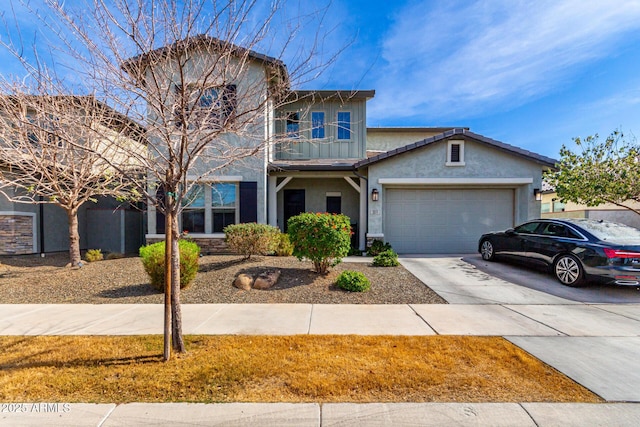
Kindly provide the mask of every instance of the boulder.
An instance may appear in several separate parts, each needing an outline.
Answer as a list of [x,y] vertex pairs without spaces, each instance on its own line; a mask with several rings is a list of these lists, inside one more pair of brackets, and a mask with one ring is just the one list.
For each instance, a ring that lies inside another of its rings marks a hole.
[[253,283],[253,279],[250,275],[244,274],[239,274],[236,278],[233,284],[236,288],[243,290],[247,290],[247,291],[251,289]]
[[254,282],[253,287],[255,289],[263,290],[268,289],[275,285],[280,277],[281,272],[279,269],[274,271],[267,271],[259,275]]

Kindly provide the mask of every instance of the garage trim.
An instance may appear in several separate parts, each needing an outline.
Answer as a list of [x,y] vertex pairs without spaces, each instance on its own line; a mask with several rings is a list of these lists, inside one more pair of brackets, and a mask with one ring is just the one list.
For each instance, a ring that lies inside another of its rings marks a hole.
[[472,185],[524,185],[533,183],[533,178],[381,178],[377,180],[379,184],[396,185],[445,185],[449,186]]

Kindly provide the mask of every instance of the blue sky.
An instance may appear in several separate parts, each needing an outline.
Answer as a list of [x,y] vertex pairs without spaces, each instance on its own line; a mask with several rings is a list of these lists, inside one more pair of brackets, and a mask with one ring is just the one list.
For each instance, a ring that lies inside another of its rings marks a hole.
[[[331,30],[325,45],[327,54],[346,47],[335,63],[314,81],[304,86],[309,89],[375,89],[376,97],[368,103],[368,126],[461,126],[488,137],[554,158],[563,144],[573,147],[572,138],[599,133],[602,137],[619,128],[628,136],[640,135],[640,0],[537,0],[533,1],[505,0],[472,1],[468,0],[331,0],[322,29]],[[5,54],[0,53],[0,73],[7,73],[9,67]],[[18,18],[28,28],[35,28],[27,16],[19,14]],[[301,0],[298,6],[303,9],[313,2]],[[3,0],[0,10],[8,11],[7,1]]]
[[640,1],[562,0],[543,1],[494,0],[480,1],[442,1],[334,0],[332,7],[341,23],[338,28],[343,40],[356,37],[335,65],[310,86],[317,88],[376,89],[376,97],[368,103],[368,126],[465,126],[477,133],[557,159],[561,145],[574,146],[571,138],[598,133],[605,138],[612,130],[621,129],[627,136],[640,135]]

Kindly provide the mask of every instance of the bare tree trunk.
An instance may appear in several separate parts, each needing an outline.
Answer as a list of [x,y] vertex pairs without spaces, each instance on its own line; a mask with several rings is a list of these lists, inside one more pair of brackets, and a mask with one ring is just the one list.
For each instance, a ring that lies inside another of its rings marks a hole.
[[172,340],[173,348],[176,352],[181,353],[186,352],[182,332],[182,324],[180,298],[180,257],[178,241],[179,240],[178,223],[178,219],[175,211],[170,213],[172,222],[170,242],[172,247],[172,257],[171,261],[172,279],[171,298],[172,320]]
[[78,229],[78,221],[77,210],[78,209],[75,208],[67,210],[68,221],[69,237],[69,245],[70,265],[73,267],[78,266],[81,261],[80,245],[80,241]]
[[[170,215],[165,215],[165,281],[164,292],[165,296],[164,301],[164,361],[169,361],[171,356],[171,311],[171,301],[172,277],[171,270],[172,246],[170,243],[169,237],[172,233],[171,232],[172,221],[170,219]],[[167,205],[170,209],[170,207],[170,201]]]

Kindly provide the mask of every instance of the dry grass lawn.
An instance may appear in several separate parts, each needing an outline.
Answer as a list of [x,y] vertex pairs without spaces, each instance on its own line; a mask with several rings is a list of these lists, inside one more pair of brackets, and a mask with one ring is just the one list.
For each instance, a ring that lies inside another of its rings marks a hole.
[[110,337],[0,337],[0,401],[9,402],[241,402],[591,402],[602,402],[597,396],[505,340],[497,337],[414,337],[306,336],[187,336],[188,353],[161,363],[162,336]]

